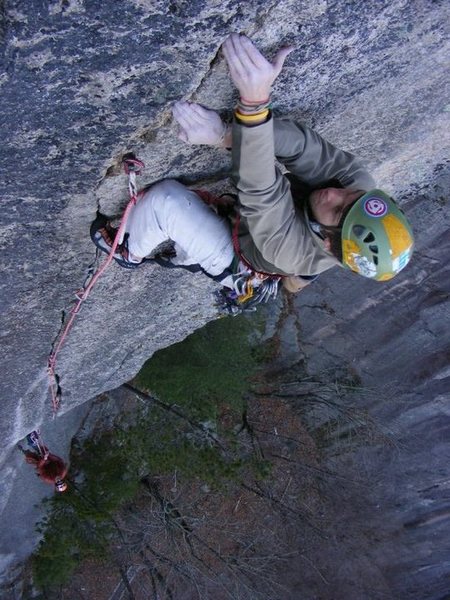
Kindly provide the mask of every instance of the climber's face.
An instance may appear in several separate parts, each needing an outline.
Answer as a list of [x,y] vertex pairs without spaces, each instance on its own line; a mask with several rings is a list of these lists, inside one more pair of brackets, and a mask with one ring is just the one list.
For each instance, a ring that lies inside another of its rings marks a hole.
[[338,226],[345,208],[354,202],[365,193],[359,190],[332,188],[331,187],[313,191],[309,198],[310,207],[315,219],[321,224],[325,226]]

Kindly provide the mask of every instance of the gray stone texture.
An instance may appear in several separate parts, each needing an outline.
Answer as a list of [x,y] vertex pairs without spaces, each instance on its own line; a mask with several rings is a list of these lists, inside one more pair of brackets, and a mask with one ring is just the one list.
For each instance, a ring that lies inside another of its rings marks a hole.
[[311,376],[332,382],[338,370],[359,376],[360,381],[349,401],[350,407],[369,414],[377,431],[387,437],[383,443],[346,444],[346,427],[334,429],[323,463],[346,480],[331,482],[335,502],[334,539],[318,543],[308,556],[332,585],[324,585],[317,573],[305,574],[304,564],[295,558],[288,572],[301,574],[290,583],[300,598],[348,599],[441,600],[448,598],[450,575],[450,554],[448,542],[450,534],[450,328],[449,294],[450,290],[448,207],[443,201],[450,185],[450,174],[437,167],[430,182],[402,197],[416,228],[417,249],[412,267],[386,286],[368,280],[360,281],[351,273],[331,272],[295,299],[292,320],[283,328],[281,354],[284,367],[303,359]]
[[[325,275],[298,299],[299,319],[306,324],[305,339],[319,368],[346,352],[356,369],[377,374],[378,379],[403,383],[409,391],[375,408],[387,425],[403,422],[402,436],[411,432],[418,441],[412,470],[423,474],[422,487],[436,485],[444,447],[445,397],[448,401],[448,208],[445,181],[448,152],[448,4],[442,1],[366,0],[281,0],[274,2],[124,0],[120,3],[91,0],[4,0],[0,3],[2,130],[0,161],[2,200],[0,239],[2,254],[2,418],[1,422],[3,506],[9,507],[24,486],[25,469],[18,469],[14,444],[36,426],[45,428],[49,445],[63,438],[66,414],[98,394],[131,378],[154,351],[180,340],[216,316],[211,297],[215,285],[203,276],[149,265],[133,273],[111,265],[85,304],[57,363],[64,396],[58,418],[52,419],[46,372],[47,357],[60,328],[63,311],[67,311],[95,255],[88,230],[98,208],[110,215],[119,213],[127,199],[126,177],[119,170],[122,154],[133,150],[146,164],[142,185],[172,176],[212,187],[225,185],[231,157],[223,150],[189,147],[179,142],[170,115],[170,103],[181,98],[194,100],[229,114],[235,95],[219,50],[224,38],[233,31],[245,32],[268,54],[286,42],[296,47],[274,89],[274,106],[280,113],[305,120],[331,141],[363,157],[382,186],[394,193],[411,216],[417,236],[417,256],[407,271],[392,282],[381,286],[338,272]],[[26,532],[17,536],[17,556],[9,556],[14,515],[8,512],[9,524],[2,527],[3,578],[16,558],[22,559],[32,545]],[[401,484],[407,501],[419,512],[404,475]],[[28,498],[30,507],[39,499],[38,490]],[[439,597],[421,594],[407,598]]]

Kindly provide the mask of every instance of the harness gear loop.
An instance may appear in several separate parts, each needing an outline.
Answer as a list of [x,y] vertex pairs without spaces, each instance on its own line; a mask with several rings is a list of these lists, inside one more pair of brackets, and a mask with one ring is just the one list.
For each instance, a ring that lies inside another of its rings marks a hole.
[[[136,185],[136,176],[140,174],[145,167],[144,163],[132,155],[127,155],[123,160],[124,170],[129,179],[128,183],[130,199],[123,214],[121,222],[113,243],[109,254],[104,262],[96,272],[92,273],[90,282],[87,284],[89,277],[89,273],[82,288],[75,293],[77,301],[70,311],[71,316],[62,329],[54,343],[53,348],[49,356],[47,364],[47,370],[50,382],[49,386],[51,394],[53,414],[55,416],[60,404],[62,393],[59,383],[59,377],[56,372],[57,356],[71,328],[83,302],[87,299],[93,287],[112,261],[118,245],[123,241],[126,225],[130,211],[137,201],[139,196]],[[88,269],[92,272],[92,264]]]

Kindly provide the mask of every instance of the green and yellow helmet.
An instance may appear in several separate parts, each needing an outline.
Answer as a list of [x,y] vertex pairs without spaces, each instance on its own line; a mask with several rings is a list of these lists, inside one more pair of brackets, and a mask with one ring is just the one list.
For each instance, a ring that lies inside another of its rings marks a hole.
[[346,216],[342,228],[342,261],[345,266],[363,276],[380,281],[385,281],[391,279],[407,265],[412,255],[414,242],[411,228],[402,211],[388,195],[379,189],[375,189],[366,193],[356,201]]

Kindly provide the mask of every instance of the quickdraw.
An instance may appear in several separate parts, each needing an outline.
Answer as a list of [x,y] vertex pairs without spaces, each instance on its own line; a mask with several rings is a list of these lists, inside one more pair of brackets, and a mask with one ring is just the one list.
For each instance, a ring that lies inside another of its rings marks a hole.
[[216,306],[221,316],[231,315],[234,316],[247,312],[254,312],[259,304],[266,303],[270,300],[276,299],[278,291],[279,278],[269,278],[262,281],[256,286],[252,283],[253,273],[248,273],[244,276],[238,276],[237,284],[244,279],[246,280],[245,287],[246,293],[238,292],[234,289],[223,287],[215,293],[216,302]]
[[[52,401],[53,414],[56,415],[60,405],[62,394],[60,383],[60,379],[56,371],[57,357],[65,341],[77,315],[81,308],[82,303],[86,300],[97,281],[109,265],[113,259],[117,246],[123,242],[127,220],[130,210],[136,203],[138,199],[138,193],[136,183],[136,176],[141,174],[141,170],[145,167],[144,163],[131,155],[127,155],[123,160],[124,170],[128,177],[128,184],[130,199],[125,210],[118,230],[113,243],[110,253],[100,268],[93,274],[88,276],[83,287],[75,293],[77,301],[70,311],[70,318],[64,325],[53,345],[53,348],[49,356],[47,364],[47,370],[50,382],[49,384]],[[90,282],[86,284],[91,276]]]

